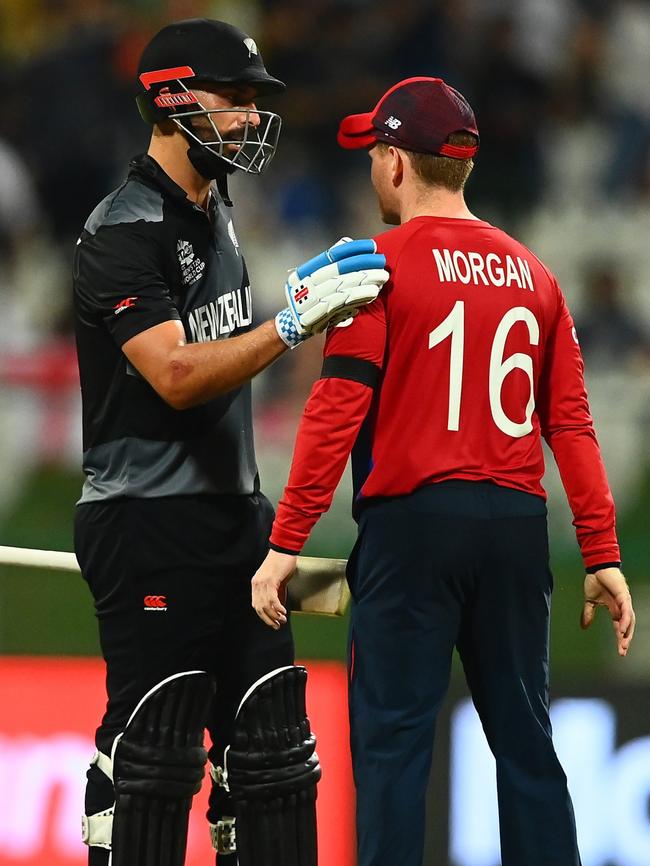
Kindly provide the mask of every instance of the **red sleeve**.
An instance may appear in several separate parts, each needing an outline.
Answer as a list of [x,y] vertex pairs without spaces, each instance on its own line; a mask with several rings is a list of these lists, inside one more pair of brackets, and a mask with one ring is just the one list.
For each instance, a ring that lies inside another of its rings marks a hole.
[[299,425],[289,479],[279,504],[270,539],[272,546],[285,552],[298,553],[321,515],[328,510],[361,426],[372,402],[373,388],[378,381],[383,363],[386,332],[385,299],[382,292],[379,299],[358,313],[349,327],[329,329],[325,346],[322,378],[313,385]]
[[572,319],[558,286],[560,306],[554,329],[548,341],[538,397],[537,408],[543,435],[553,452],[574,518],[573,523],[586,568],[620,561],[620,552],[615,529],[615,507],[595,433],[584,383],[584,367]]
[[352,381],[335,378],[319,379],[313,386],[299,426],[289,479],[279,504],[270,539],[273,546],[286,552],[299,553],[317,520],[328,508],[372,399],[372,390],[368,386]]

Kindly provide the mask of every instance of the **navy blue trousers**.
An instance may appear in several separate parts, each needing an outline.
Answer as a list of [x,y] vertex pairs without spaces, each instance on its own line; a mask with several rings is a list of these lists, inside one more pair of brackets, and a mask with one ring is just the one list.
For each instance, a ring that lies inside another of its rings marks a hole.
[[458,648],[471,694],[496,761],[502,866],[579,866],[574,817],[564,773],[553,748],[548,708],[548,640],[552,577],[549,569],[545,503],[538,497],[483,482],[450,481],[422,488],[409,496],[368,505],[360,517],[359,537],[348,568],[353,601],[350,637],[350,720],[354,777],[357,791],[358,866],[421,866],[423,857],[426,791],[430,769],[436,718],[448,687],[453,649]]

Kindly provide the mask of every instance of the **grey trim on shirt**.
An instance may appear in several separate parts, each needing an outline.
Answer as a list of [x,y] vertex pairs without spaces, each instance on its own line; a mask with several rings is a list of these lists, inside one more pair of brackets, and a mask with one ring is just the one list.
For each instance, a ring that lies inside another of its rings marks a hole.
[[[232,455],[223,455],[224,460],[214,461],[214,437],[210,435],[204,439],[183,441],[157,441],[128,437],[92,447],[84,453],[83,465],[87,477],[78,504],[124,497],[143,498],[204,494],[250,494],[254,492],[257,469],[253,453],[246,459],[247,449],[237,449],[233,443]],[[240,466],[232,466],[232,460],[238,458]]]
[[93,235],[102,227],[140,221],[151,222],[163,222],[163,197],[161,193],[141,183],[127,181],[124,185],[101,201],[90,215],[84,227],[87,232]]

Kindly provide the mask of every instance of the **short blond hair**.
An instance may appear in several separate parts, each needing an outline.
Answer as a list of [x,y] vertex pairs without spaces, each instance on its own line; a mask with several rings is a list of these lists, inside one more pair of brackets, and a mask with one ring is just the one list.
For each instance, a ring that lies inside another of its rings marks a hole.
[[[459,159],[443,156],[406,150],[411,164],[418,178],[427,186],[439,186],[453,192],[462,192],[469,176],[474,166],[473,158]],[[455,145],[468,146],[476,146],[476,137],[470,133],[458,132],[449,136],[448,143]],[[376,146],[385,151],[390,146],[384,142],[378,142]]]

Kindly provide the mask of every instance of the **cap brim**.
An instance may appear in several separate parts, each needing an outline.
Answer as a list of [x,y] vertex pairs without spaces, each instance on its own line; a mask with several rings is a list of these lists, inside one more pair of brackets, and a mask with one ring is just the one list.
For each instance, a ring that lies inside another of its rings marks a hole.
[[376,141],[376,134],[372,124],[372,114],[369,113],[346,116],[341,122],[338,131],[337,138],[338,144],[345,149],[356,149],[367,148],[373,145]]

